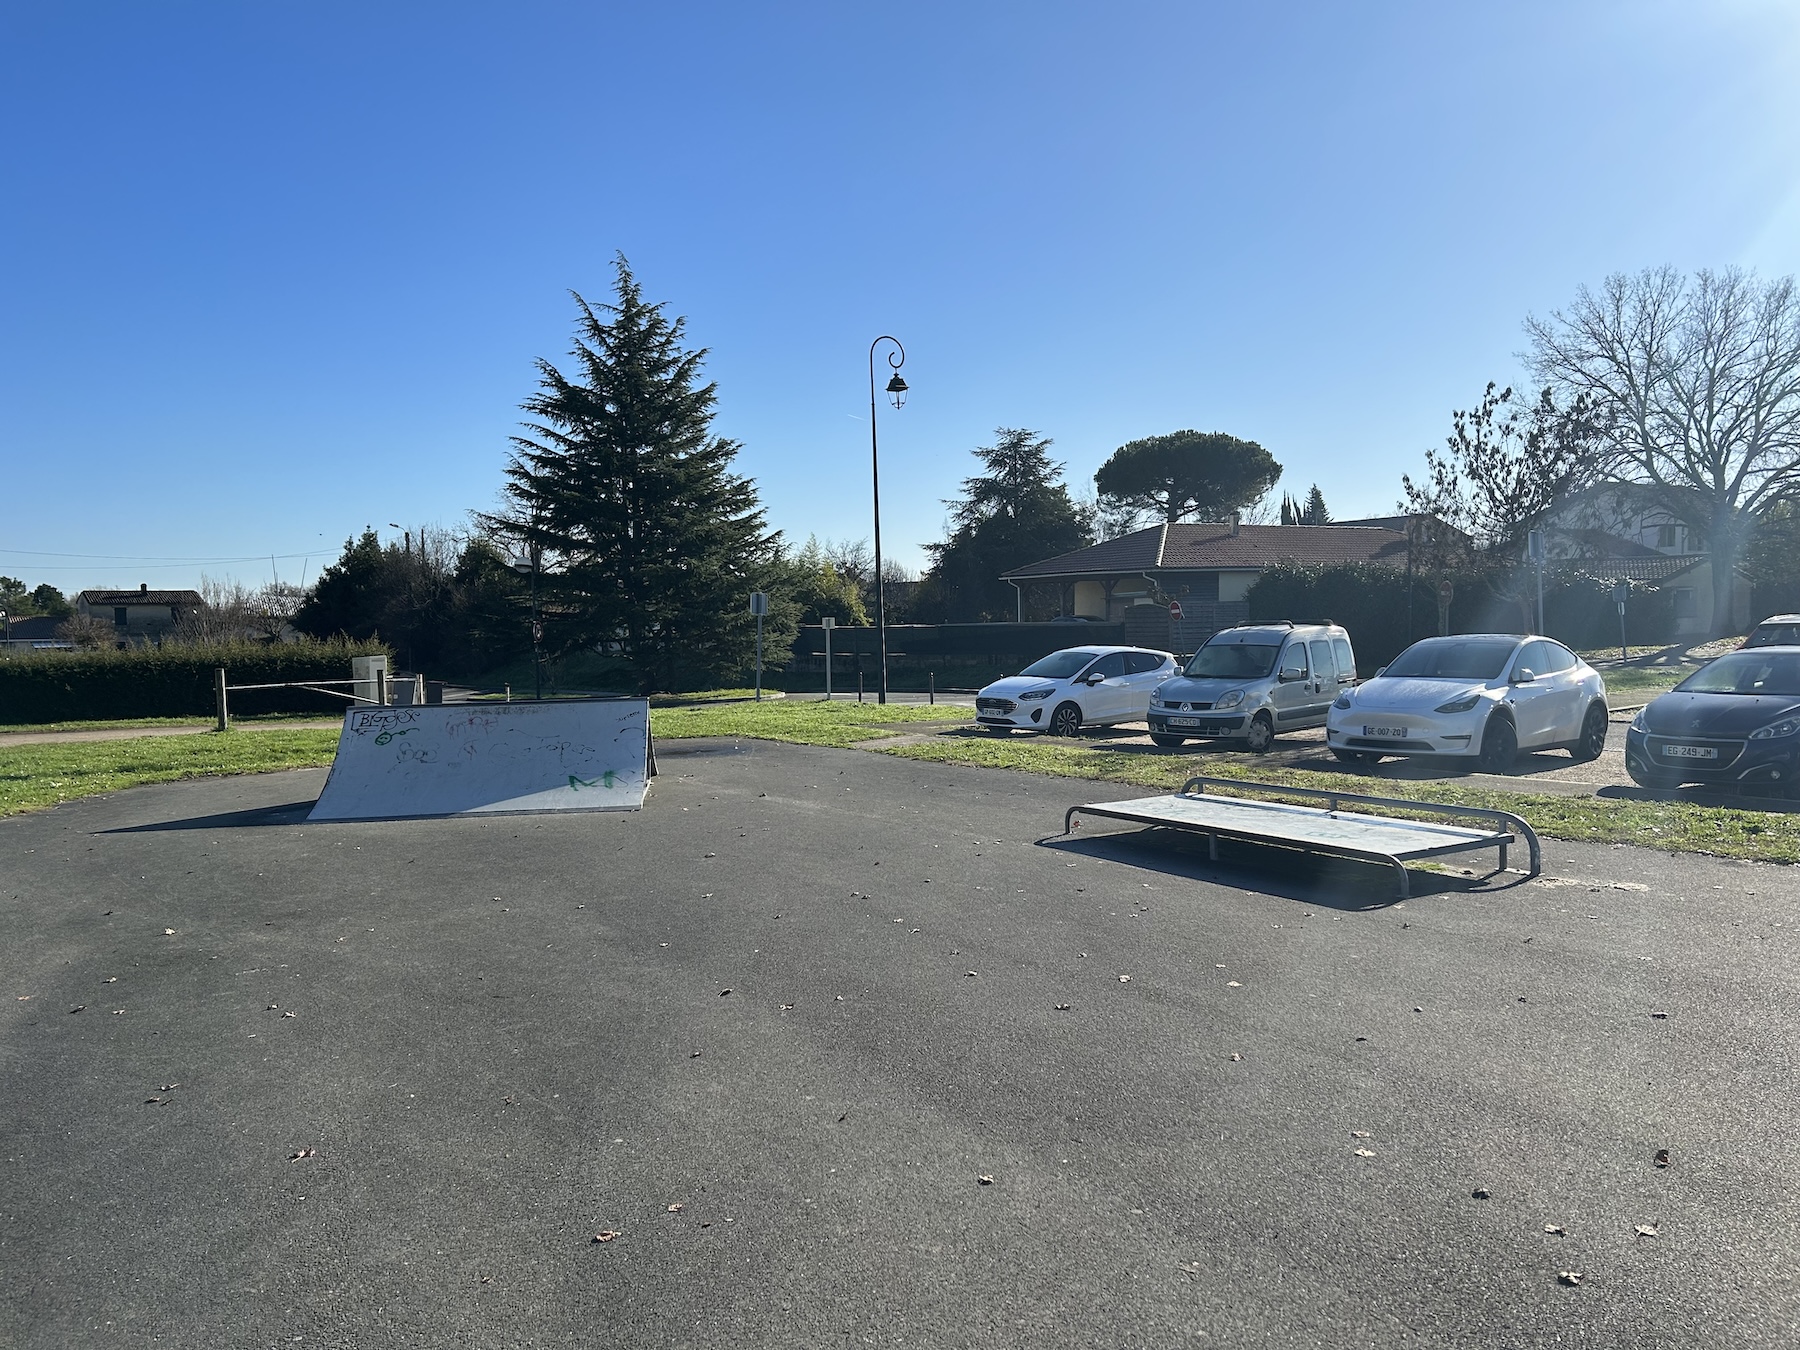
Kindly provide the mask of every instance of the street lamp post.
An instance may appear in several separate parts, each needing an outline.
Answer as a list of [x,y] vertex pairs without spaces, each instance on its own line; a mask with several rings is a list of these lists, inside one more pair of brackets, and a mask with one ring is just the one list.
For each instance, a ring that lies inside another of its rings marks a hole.
[[908,386],[898,372],[905,359],[904,346],[895,338],[883,334],[872,343],[869,352],[870,417],[874,519],[874,563],[876,575],[877,622],[879,655],[878,702],[886,705],[888,698],[887,646],[885,616],[885,587],[882,566],[879,496],[879,470],[876,411],[874,354],[883,341],[893,344],[895,350],[885,355],[893,374],[885,387],[896,410],[903,406]]

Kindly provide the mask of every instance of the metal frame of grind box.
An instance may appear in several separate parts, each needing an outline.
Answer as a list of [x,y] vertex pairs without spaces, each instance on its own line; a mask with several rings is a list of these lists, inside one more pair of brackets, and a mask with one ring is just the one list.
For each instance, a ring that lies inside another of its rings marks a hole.
[[[1508,847],[1522,837],[1528,849],[1531,878],[1542,872],[1539,838],[1526,821],[1511,812],[1208,777],[1189,778],[1177,795],[1131,801],[1077,805],[1065,812],[1064,835],[1073,833],[1075,816],[1081,814],[1203,834],[1209,838],[1209,857],[1216,862],[1218,838],[1295,847],[1304,851],[1386,864],[1394,869],[1401,899],[1410,895],[1405,862],[1495,847],[1499,849],[1499,870],[1505,871]],[[1475,817],[1501,822],[1508,830],[1484,831],[1358,812],[1339,813],[1340,804],[1395,808],[1454,817]],[[1204,797],[1207,784],[1240,792],[1253,791],[1325,800],[1325,809],[1245,797]],[[1363,823],[1381,830],[1389,847],[1357,842],[1354,827]],[[1395,832],[1418,834],[1418,846],[1392,847]],[[1180,803],[1180,814],[1154,809],[1158,803]]]

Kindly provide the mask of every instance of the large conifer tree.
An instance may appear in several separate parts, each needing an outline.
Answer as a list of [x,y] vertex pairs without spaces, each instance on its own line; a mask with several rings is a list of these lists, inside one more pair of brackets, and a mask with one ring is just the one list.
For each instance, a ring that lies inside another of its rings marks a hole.
[[595,307],[575,293],[578,314],[571,375],[540,359],[540,390],[521,406],[528,416],[507,471],[507,511],[492,523],[516,536],[543,561],[538,581],[547,648],[564,653],[582,649],[614,651],[630,666],[641,692],[670,688],[687,679],[729,677],[742,671],[754,646],[754,621],[747,615],[747,596],[778,554],[779,537],[767,530],[754,483],[731,472],[738,445],[711,432],[716,385],[699,381],[705,350],[683,347],[685,320],[665,318],[662,305],[646,304],[623,256],[616,260],[616,303]]

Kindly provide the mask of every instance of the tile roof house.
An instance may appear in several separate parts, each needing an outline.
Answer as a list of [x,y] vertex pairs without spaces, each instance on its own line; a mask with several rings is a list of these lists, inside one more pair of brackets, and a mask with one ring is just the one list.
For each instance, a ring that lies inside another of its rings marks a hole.
[[[1046,586],[1060,591],[1060,613],[1128,623],[1133,642],[1191,650],[1217,631],[1248,619],[1245,594],[1264,568],[1279,564],[1322,565],[1346,563],[1373,563],[1405,567],[1409,541],[1404,529],[1371,526],[1241,525],[1234,522],[1203,523],[1183,522],[1155,526],[1004,573],[1003,578],[1017,587]],[[1171,626],[1166,597],[1180,601],[1183,616]]]
[[[1664,498],[1637,484],[1601,484],[1570,495],[1553,508],[1544,523],[1552,566],[1602,578],[1654,583],[1671,595],[1678,638],[1713,633],[1716,601],[1712,565],[1704,530],[1669,509]],[[1753,586],[1740,566],[1732,582],[1729,613],[1723,628],[1742,632],[1752,621]],[[1674,494],[1678,504],[1685,495]]]
[[75,606],[77,613],[113,623],[116,638],[122,643],[156,641],[172,631],[183,615],[204,607],[204,600],[198,592],[191,590],[150,590],[145,583],[135,591],[83,590],[76,597]]
[[29,650],[69,646],[56,637],[56,631],[62,620],[58,618],[45,616],[9,617],[0,629],[0,645],[15,650]]

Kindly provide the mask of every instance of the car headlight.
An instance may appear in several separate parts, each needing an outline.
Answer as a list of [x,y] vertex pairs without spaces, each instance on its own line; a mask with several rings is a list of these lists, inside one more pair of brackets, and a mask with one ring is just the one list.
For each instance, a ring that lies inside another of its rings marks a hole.
[[1749,739],[1758,740],[1765,740],[1792,736],[1800,731],[1800,716],[1790,716],[1767,726],[1762,727],[1751,733]]
[[1647,716],[1648,705],[1638,710],[1630,725],[1630,729],[1642,732],[1648,732]]
[[1243,701],[1244,691],[1240,689],[1227,692],[1214,702],[1214,708],[1222,710],[1236,707]]
[[1035,689],[1021,693],[1018,697],[1023,701],[1032,701],[1048,699],[1055,691],[1053,687],[1047,688]]
[[1441,714],[1456,714],[1469,712],[1475,708],[1480,700],[1480,692],[1475,692],[1439,705],[1434,711]]
[[1345,690],[1340,693],[1332,705],[1335,710],[1349,710],[1352,705],[1351,695],[1349,690]]

